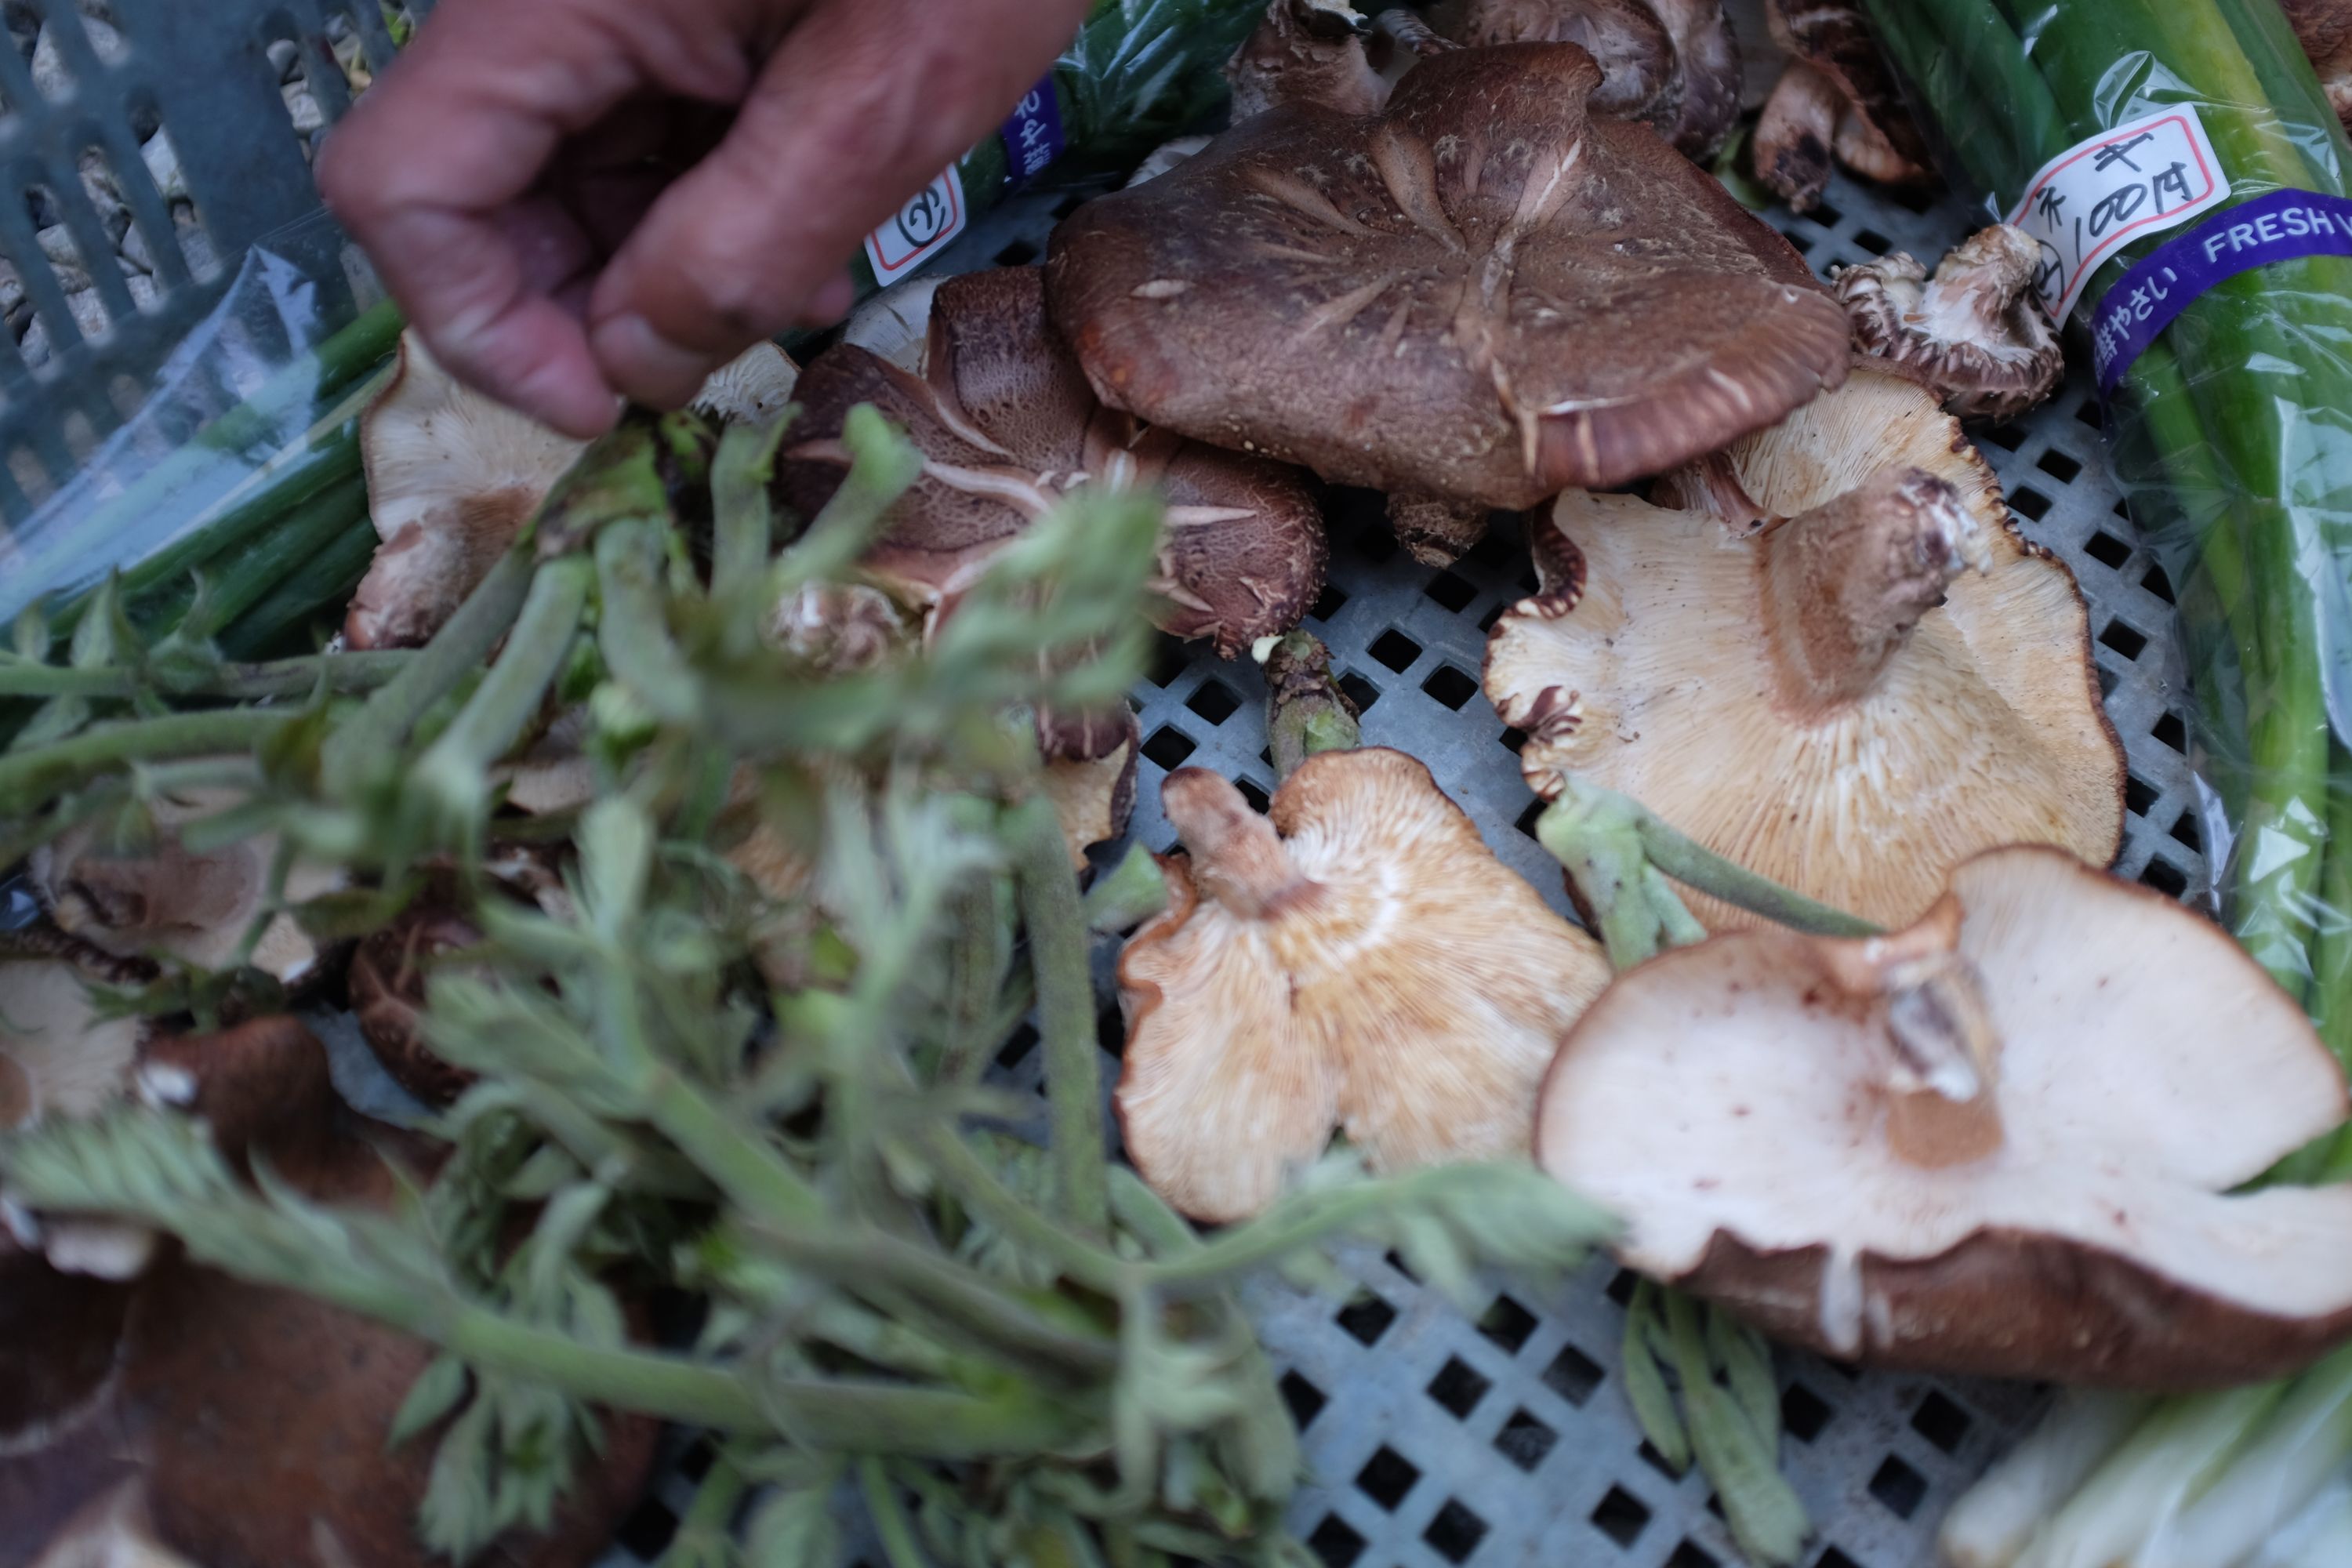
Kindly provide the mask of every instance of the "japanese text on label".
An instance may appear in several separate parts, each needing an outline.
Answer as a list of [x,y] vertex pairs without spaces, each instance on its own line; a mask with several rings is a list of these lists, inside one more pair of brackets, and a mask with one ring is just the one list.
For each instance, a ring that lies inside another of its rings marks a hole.
[[2231,190],[2194,106],[2181,105],[2107,131],[2055,157],[2037,174],[2009,219],[2041,243],[2042,261],[2034,284],[2038,300],[2053,317],[2063,322],[2096,268],[2128,242],[2178,225],[2225,200]]
[[907,203],[896,215],[868,236],[864,246],[878,281],[887,285],[930,257],[958,236],[967,224],[968,216],[957,174],[951,169],[941,174]]

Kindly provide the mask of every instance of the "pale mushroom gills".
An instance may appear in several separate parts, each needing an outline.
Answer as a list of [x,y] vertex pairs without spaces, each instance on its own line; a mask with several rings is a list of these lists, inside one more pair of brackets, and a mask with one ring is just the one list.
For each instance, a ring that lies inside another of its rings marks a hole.
[[1717,937],[1634,969],[1590,1008],[1565,1041],[1543,1090],[1536,1143],[1544,1168],[1625,1220],[1630,1266],[1730,1304],[1774,1333],[1841,1358],[1938,1372],[2163,1388],[2250,1381],[2291,1371],[2352,1331],[2352,1186],[2238,1188],[2347,1115],[2345,1076],[2296,1005],[2213,923],[2050,849],[2016,847],[1976,858],[1954,873],[1947,895],[1917,926],[1886,938],[1843,942],[1766,928]]
[[[1723,473],[1685,472],[1672,488],[1693,510],[1658,508],[1631,496],[1566,492],[1531,534],[1541,591],[1508,610],[1490,634],[1484,685],[1504,721],[1528,733],[1521,771],[1537,794],[1552,799],[1570,773],[1630,795],[1706,847],[1812,898],[1885,925],[1913,921],[1936,899],[1948,869],[1975,853],[2011,843],[2048,843],[2104,865],[2121,842],[2123,752],[2100,705],[2084,604],[2066,569],[2014,532],[1990,471],[1926,392],[1904,379],[1860,372],[1846,387],[1731,449]],[[1712,929],[1748,921],[1738,910],[1702,899],[1692,909]],[[1762,526],[1726,521],[1717,506],[1768,518]]]
[[1528,884],[1500,863],[1419,761],[1373,747],[1307,756],[1259,816],[1224,778],[1195,768],[1169,774],[1162,801],[1186,850],[1163,861],[1171,905],[1129,941],[1118,970],[1129,1035],[1117,1100],[1129,1155],[1143,1177],[1178,1209],[1201,1220],[1227,1221],[1253,1215],[1282,1193],[1288,1173],[1322,1154],[1337,1127],[1381,1169],[1524,1154],[1535,1088],[1562,1031],[1608,981],[1608,966],[1596,943],[1549,910]]

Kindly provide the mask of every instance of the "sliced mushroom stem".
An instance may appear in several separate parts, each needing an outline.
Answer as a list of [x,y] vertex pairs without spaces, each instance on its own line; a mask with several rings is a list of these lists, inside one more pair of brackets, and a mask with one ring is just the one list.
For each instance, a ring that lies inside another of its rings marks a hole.
[[1491,509],[1481,504],[1431,497],[1391,496],[1388,505],[1389,522],[1397,539],[1412,559],[1423,565],[1440,568],[1451,565],[1486,537]]
[[[1878,927],[1783,887],[1702,847],[1624,795],[1571,776],[1537,824],[1538,841],[1574,873],[1570,857],[1586,857],[1588,842],[1630,832],[1649,868],[1675,883],[1790,929],[1821,935],[1857,938],[1881,934]],[[1685,910],[1659,917],[1660,929],[1669,936],[1668,945],[1682,945],[1685,938],[1674,932],[1695,931],[1696,924]],[[1611,885],[1634,886],[1630,877]]]
[[1200,889],[1236,914],[1247,918],[1267,918],[1294,904],[1312,885],[1300,879],[1272,822],[1255,811],[1229,781],[1204,769],[1183,768],[1169,775],[1162,789],[1163,809],[1192,858],[1192,875]]
[[1947,585],[1966,568],[1990,569],[1989,547],[1953,485],[1919,468],[1891,468],[1875,475],[1854,490],[1768,529],[1760,574],[1764,616],[1784,699],[1802,712],[1821,713],[1864,697],[1922,616],[1940,602]]
[[1277,781],[1286,780],[1307,757],[1324,752],[1353,749],[1361,743],[1358,708],[1334,679],[1328,648],[1310,633],[1297,631],[1261,640],[1254,650],[1264,670],[1268,690],[1267,721],[1271,753]]
[[1970,1163],[2000,1148],[2004,1138],[1996,1093],[2001,1045],[1986,996],[1983,975],[1958,950],[1961,910],[1957,900],[1947,897],[1916,925],[1898,934],[1864,942],[1841,967],[1848,970],[1854,994],[1884,995],[1885,1026],[1895,1060],[1887,1079],[1887,1143],[1899,1159],[1929,1169]]

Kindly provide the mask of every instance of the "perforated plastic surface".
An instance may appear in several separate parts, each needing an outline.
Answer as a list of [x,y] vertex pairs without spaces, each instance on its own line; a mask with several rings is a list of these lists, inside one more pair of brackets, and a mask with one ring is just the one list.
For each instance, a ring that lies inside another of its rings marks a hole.
[[[1708,1568],[1739,1561],[1701,1478],[1673,1478],[1646,1455],[1618,1382],[1623,1299],[1632,1281],[1603,1261],[1549,1284],[1501,1282],[1474,1321],[1377,1254],[1346,1260],[1362,1293],[1344,1303],[1265,1286],[1252,1302],[1303,1435],[1313,1474],[1289,1521],[1328,1568]],[[1329,586],[1309,617],[1364,710],[1365,739],[1419,755],[1509,863],[1567,912],[1558,868],[1528,834],[1535,815],[1508,734],[1477,688],[1486,627],[1535,584],[1518,538],[1500,532],[1445,572],[1415,565],[1382,528],[1376,499],[1341,494],[1335,504]],[[2108,710],[2130,758],[2126,839],[2117,869],[2176,897],[2205,894],[2170,590],[2122,512],[2100,446],[2095,398],[2079,375],[2022,423],[1978,434],[2026,534],[2066,560],[2085,593]],[[1856,1373],[1811,1356],[1781,1352],[1786,1468],[1820,1528],[1809,1568],[1927,1568],[1934,1526],[1947,1506],[2042,1406],[2042,1391],[2015,1385]],[[1135,691],[1145,742],[1133,837],[1159,850],[1174,842],[1157,804],[1158,783],[1173,766],[1210,766],[1260,799],[1272,787],[1256,670],[1165,639],[1150,678]],[[1813,215],[1768,214],[1822,271],[1895,248],[1936,258],[1976,224],[1957,198],[1912,210],[1843,180]],[[1036,260],[1064,196],[1017,200],[976,226],[939,264],[946,271]],[[604,1568],[652,1560],[694,1489],[688,1471],[673,1468]],[[1039,1062],[1016,1047],[1000,1075],[1034,1089]]]

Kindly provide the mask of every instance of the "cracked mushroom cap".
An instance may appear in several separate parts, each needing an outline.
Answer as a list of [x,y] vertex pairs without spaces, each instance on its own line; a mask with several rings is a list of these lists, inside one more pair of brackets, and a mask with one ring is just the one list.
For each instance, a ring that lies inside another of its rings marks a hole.
[[1289,104],[1242,125],[1159,180],[1091,202],[1055,231],[1048,272],[1053,316],[1104,402],[1196,438],[1301,463],[1339,482],[1517,510],[1571,486],[1608,487],[1668,468],[1771,423],[1846,375],[1846,324],[1791,248],[1646,128],[1585,113],[1600,74],[1588,54],[1568,44],[1450,50],[1406,74],[1384,112],[1359,117]]
[[1549,909],[1528,883],[1496,859],[1468,819],[1412,757],[1379,748],[1310,756],[1273,796],[1269,816],[1259,816],[1226,780],[1200,769],[1178,769],[1163,784],[1163,803],[1187,849],[1163,861],[1171,906],[1130,939],[1118,968],[1129,1033],[1117,1099],[1129,1153],[1143,1177],[1175,1207],[1202,1221],[1242,1219],[1277,1197],[1288,1172],[1320,1156],[1338,1127],[1381,1169],[1524,1153],[1535,1088],[1561,1033],[1610,978],[1599,946]]
[[1320,590],[1327,552],[1318,500],[1305,475],[1266,459],[1201,446],[1102,407],[1045,320],[1043,274],[1016,267],[947,279],[935,293],[925,374],[919,378],[854,345],[836,346],[810,364],[797,390],[804,410],[779,468],[778,487],[788,504],[812,517],[838,488],[847,466],[839,437],[851,407],[869,402],[910,436],[923,457],[923,473],[862,565],[868,574],[935,614],[945,610],[1001,551],[1080,483],[1160,488],[1170,503],[1160,558],[1158,625],[1179,637],[1211,638],[1224,658],[1296,624]]
[[[2105,865],[2121,843],[2125,759],[2100,703],[2084,603],[2066,568],[2014,532],[1991,474],[1928,395],[1906,380],[1861,372],[1844,389],[1728,453],[1734,480],[1772,521],[1741,531],[1707,510],[1666,510],[1624,495],[1564,494],[1531,537],[1543,591],[1512,607],[1489,636],[1484,687],[1505,722],[1528,733],[1520,765],[1531,789],[1549,799],[1570,772],[1630,795],[1711,849],[1812,897],[1883,924],[1912,921],[1935,900],[1951,866],[2005,843],[2047,843]],[[1716,930],[1750,922],[1739,910],[1697,900],[1694,911]]]
[[[234,962],[250,924],[269,905],[271,870],[280,845],[276,833],[261,832],[214,849],[192,850],[182,845],[176,829],[217,815],[243,799],[231,792],[192,790],[155,802],[150,811],[156,837],[134,847],[110,843],[95,822],[75,828],[33,855],[30,865],[36,886],[59,928],[109,953],[130,958],[156,952],[206,970],[220,970]],[[248,962],[286,985],[295,986],[318,978],[319,947],[291,911],[280,910],[267,923]],[[285,878],[284,903],[294,905],[343,888],[348,879],[341,868],[298,858]]]
[[1836,294],[1851,318],[1856,346],[1926,384],[1958,418],[1997,421],[2013,418],[2049,396],[2063,373],[2063,355],[2054,327],[2032,297],[2032,285],[2040,259],[2039,243],[2012,225],[1994,225],[1982,229],[1944,257],[1930,279],[1917,259],[1899,251],[1874,262],[1841,268],[1834,280]]
[[1629,1265],[1739,1310],[1773,1334],[1844,1359],[1953,1373],[2170,1388],[2253,1381],[2291,1372],[2352,1331],[2352,1185],[2234,1190],[2347,1115],[2344,1074],[2292,1000],[2215,924],[2047,848],[2009,847],[1970,860],[1916,928],[1877,940],[1843,942],[1759,928],[1669,952],[1622,976],[1570,1032],[1544,1086],[1535,1141],[1545,1169],[1626,1221]]

